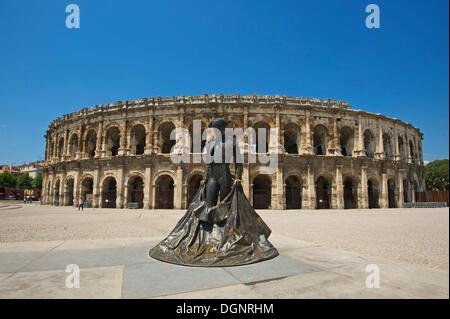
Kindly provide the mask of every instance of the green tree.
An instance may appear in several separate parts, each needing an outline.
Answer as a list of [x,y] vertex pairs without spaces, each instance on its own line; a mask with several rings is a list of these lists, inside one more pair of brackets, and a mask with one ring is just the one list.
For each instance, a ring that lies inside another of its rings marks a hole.
[[31,189],[33,180],[29,175],[28,173],[23,173],[25,174],[21,174],[17,180],[17,184],[20,188],[25,189]]
[[41,190],[42,188],[42,176],[40,175],[38,175],[33,179],[32,184],[33,189],[37,189]]
[[425,165],[425,174],[426,186],[427,190],[431,191],[444,190],[449,190],[449,161],[447,158],[442,160],[436,160]]
[[17,179],[16,175],[13,174],[7,170],[5,170],[1,173],[0,174],[0,186],[9,187],[15,187],[17,183]]

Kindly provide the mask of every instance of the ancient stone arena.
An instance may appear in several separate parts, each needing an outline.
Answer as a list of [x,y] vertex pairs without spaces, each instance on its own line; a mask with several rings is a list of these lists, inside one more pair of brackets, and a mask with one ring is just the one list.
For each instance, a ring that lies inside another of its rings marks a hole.
[[[71,207],[0,202],[0,298],[449,298],[449,208],[419,209],[396,208],[392,209],[316,210],[257,210],[272,230],[270,239],[281,255],[272,260],[247,266],[206,268],[177,266],[157,261],[148,256],[148,250],[166,236],[183,214],[184,210],[166,209],[125,209],[85,208],[83,212]],[[68,288],[65,283],[68,275],[66,267],[75,264],[80,267],[80,288]],[[379,288],[368,286],[367,279],[374,266],[379,268]]]
[[[264,209],[388,208],[402,207],[403,202],[415,202],[415,192],[425,190],[422,148],[422,134],[419,129],[397,119],[353,109],[347,102],[296,97],[248,95],[212,95],[142,99],[95,106],[64,115],[51,123],[46,134],[46,148],[42,199],[45,205],[76,206],[81,197],[90,207],[115,208],[168,208],[185,209],[197,191],[204,169],[204,163],[172,163],[169,153],[176,142],[169,137],[174,128],[183,128],[192,133],[194,120],[200,120],[202,131],[214,117],[224,117],[230,121],[230,127],[244,129],[274,129],[277,138],[268,139],[267,145],[260,147],[258,141],[249,142],[248,137],[243,140],[246,159],[250,152],[276,154],[279,163],[274,174],[264,175],[259,172],[263,164],[244,161],[242,183],[245,193],[255,208]],[[198,152],[191,143],[186,151],[192,158]]]

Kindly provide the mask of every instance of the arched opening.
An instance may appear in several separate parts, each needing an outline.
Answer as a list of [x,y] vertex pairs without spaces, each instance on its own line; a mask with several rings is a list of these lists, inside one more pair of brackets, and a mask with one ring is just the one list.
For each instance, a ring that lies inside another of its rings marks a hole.
[[74,202],[74,179],[72,178],[68,178],[66,181],[65,194],[64,199],[65,197],[65,205],[72,206],[73,206]]
[[60,179],[58,179],[55,184],[54,189],[54,203],[52,203],[56,206],[60,205]]
[[344,178],[344,209],[354,209],[358,208],[358,190],[357,192],[358,185],[358,181],[354,178],[349,176]]
[[396,203],[396,198],[395,189],[396,187],[394,179],[389,179],[388,182],[388,207],[390,208],[394,208],[397,206]]
[[114,177],[109,177],[104,180],[102,188],[102,208],[116,208],[117,183]]
[[64,138],[62,138],[59,140],[57,152],[57,156],[59,160],[62,160],[64,155]]
[[383,146],[386,160],[392,160],[393,152],[393,150],[390,136],[388,134],[384,133],[383,136]]
[[403,179],[402,184],[403,182],[403,200],[405,203],[410,202],[411,202],[411,198],[410,194],[409,183],[406,179]]
[[54,149],[55,151],[54,147],[55,143],[52,141],[50,145],[49,154],[48,158],[51,159],[54,157]]
[[299,152],[301,144],[301,137],[300,130],[296,124],[290,123],[284,128],[284,146],[286,153],[291,154],[299,154]]
[[95,130],[91,129],[86,134],[84,149],[84,152],[88,158],[92,158],[96,155],[95,154],[97,139],[97,135]]
[[400,156],[401,161],[406,162],[407,162],[407,159],[405,153],[405,146],[402,137],[399,136],[398,139],[398,145]]
[[415,158],[414,145],[412,141],[410,140],[409,144],[410,150],[410,154],[412,161],[412,163],[416,163]]
[[120,131],[118,127],[114,126],[115,127],[111,127],[106,131],[105,138],[106,156],[116,156],[118,155],[118,151],[120,147],[120,140],[121,136],[120,135]]
[[328,133],[326,127],[322,125],[318,125],[314,127],[313,133],[314,149],[315,155],[326,155],[327,151],[327,137]]
[[198,174],[195,174],[189,179],[187,187],[187,200],[186,202],[188,206],[191,203],[195,196],[200,186],[200,183],[202,179],[202,175]]
[[286,209],[300,209],[302,205],[302,186],[301,182],[299,178],[295,176],[289,176],[286,180],[285,194],[286,200]]
[[146,145],[146,130],[143,124],[136,124],[131,130],[131,138],[130,143],[131,151],[133,155],[139,155],[144,154],[144,150]]
[[368,194],[369,208],[379,208],[379,199],[380,189],[378,181],[374,179],[369,179],[367,184],[368,190]]
[[255,143],[256,143],[253,147],[253,148],[256,152],[257,153],[265,153],[269,152],[270,138],[270,125],[264,122],[261,121],[254,124],[253,128],[254,130],[256,135],[256,139]]
[[143,208],[143,200],[144,194],[143,190],[144,188],[144,184],[143,179],[139,176],[133,176],[129,178],[128,185],[128,193],[127,202],[128,204],[133,203],[137,204],[137,208]]
[[156,184],[156,209],[172,209],[174,206],[174,182],[172,178],[168,175],[162,175],[157,179]]
[[344,156],[352,156],[353,152],[353,141],[354,139],[353,134],[353,130],[352,130],[348,127],[343,127],[340,132],[340,141],[341,155]]
[[78,150],[78,135],[76,134],[72,134],[72,135],[69,142],[69,155],[72,159],[76,157],[76,153]]
[[[190,143],[189,147],[189,151],[192,153],[201,153],[206,143],[206,140],[203,140],[202,137],[203,132],[205,131],[207,127],[204,123],[200,121],[200,125],[197,127],[196,125],[196,130],[194,133],[194,127],[193,123],[190,124],[189,129]],[[194,150],[194,140],[198,141],[196,143],[200,142],[200,149],[198,150]]]
[[370,158],[374,158],[375,146],[374,137],[371,131],[370,130],[366,130],[364,133],[363,138],[364,136],[364,147],[366,154],[366,156]]
[[92,205],[93,197],[93,179],[89,177],[85,177],[82,181],[81,185],[81,189],[80,196],[82,198],[85,203],[85,204]]
[[175,140],[171,140],[170,137],[171,133],[175,128],[174,124],[170,122],[166,122],[160,126],[158,134],[159,134],[159,143],[161,151],[161,153],[165,154],[169,154],[170,153],[172,148],[175,144],[176,142]]
[[254,178],[253,183],[253,207],[256,209],[269,209],[271,205],[271,180],[269,176],[265,175],[259,175]]
[[316,208],[319,209],[330,209],[331,207],[331,203],[332,187],[330,179],[320,176],[317,181],[316,184]]

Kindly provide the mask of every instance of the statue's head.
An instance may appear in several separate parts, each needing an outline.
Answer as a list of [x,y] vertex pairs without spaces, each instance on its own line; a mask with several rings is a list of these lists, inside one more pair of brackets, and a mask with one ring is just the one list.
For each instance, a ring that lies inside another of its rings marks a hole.
[[229,123],[229,121],[223,118],[216,118],[209,123],[208,127],[212,128],[216,128],[220,130],[222,133],[224,132],[226,127]]

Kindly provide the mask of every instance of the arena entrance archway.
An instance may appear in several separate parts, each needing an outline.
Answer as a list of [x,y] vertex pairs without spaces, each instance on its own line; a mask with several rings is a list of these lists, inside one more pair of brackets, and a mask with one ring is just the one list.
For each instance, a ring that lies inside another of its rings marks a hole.
[[295,176],[289,176],[286,180],[285,194],[286,200],[286,209],[301,209],[302,203],[302,186],[301,182],[299,178]]
[[189,205],[192,201],[200,186],[200,183],[203,177],[199,174],[195,174],[189,179],[187,187],[187,198],[186,205]]
[[391,208],[396,208],[396,204],[395,187],[396,187],[395,182],[393,179],[389,179],[388,182],[388,207]]
[[253,183],[253,208],[258,209],[269,209],[271,205],[271,179],[266,175],[259,175],[254,178]]
[[368,194],[369,208],[379,208],[379,199],[380,189],[379,184],[376,180],[372,179],[369,179],[367,184],[368,190]]
[[128,190],[127,203],[137,203],[137,207],[139,208],[143,208],[143,200],[144,194],[143,190],[144,188],[144,184],[143,179],[139,176],[133,176],[129,178],[128,185]]
[[64,200],[65,198],[65,205],[69,206],[73,206],[74,202],[74,181],[73,177],[71,177],[66,180],[65,191]]
[[102,188],[102,208],[116,208],[117,185],[116,181],[114,177],[109,177],[104,180]]
[[175,140],[171,140],[170,136],[172,131],[176,128],[174,124],[170,122],[165,122],[167,123],[162,124],[159,129],[158,131],[159,137],[159,142],[161,153],[168,154],[170,153],[172,148],[175,144],[176,142]]
[[85,177],[82,181],[81,186],[81,190],[80,195],[84,202],[92,204],[93,194],[93,179],[89,177]]
[[350,177],[346,177],[344,180],[344,209],[354,209],[358,208],[358,196],[357,187],[358,187],[356,178]]
[[319,209],[330,209],[331,207],[331,199],[332,191],[331,187],[332,187],[330,179],[320,176],[317,181],[316,184],[316,208]]
[[162,175],[157,179],[156,184],[156,203],[155,208],[160,209],[172,209],[174,206],[174,182],[172,178],[168,175]]

